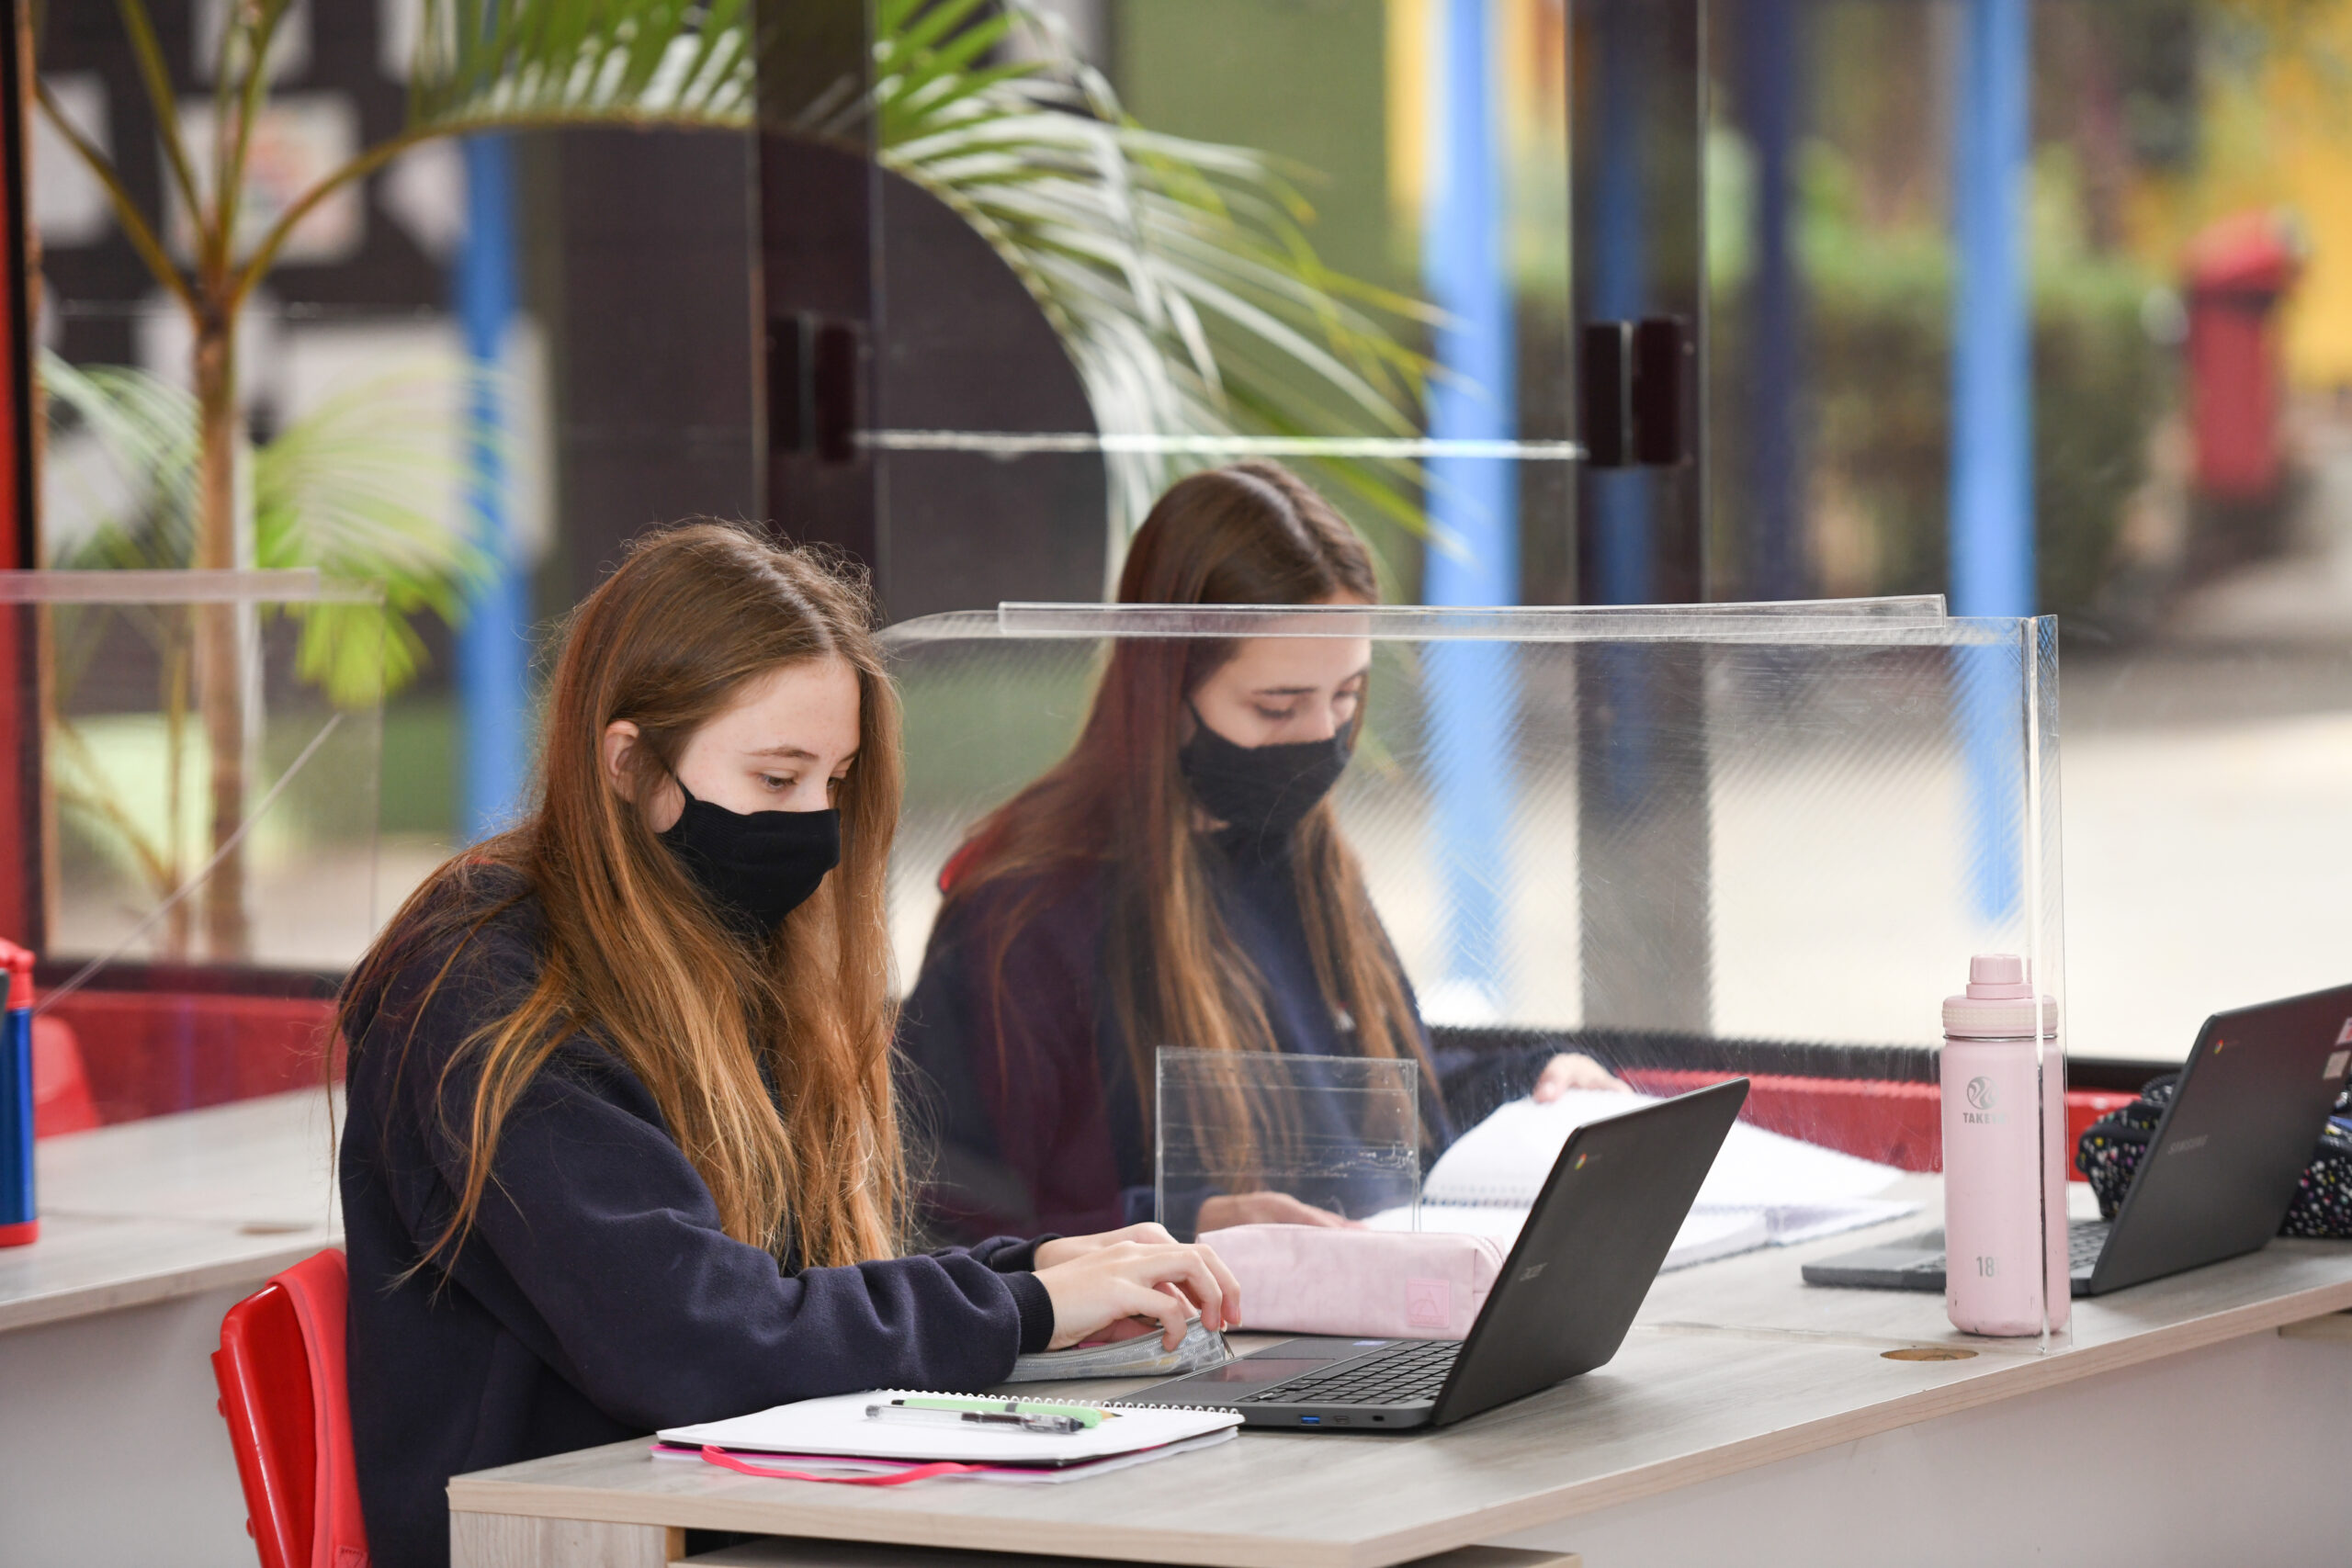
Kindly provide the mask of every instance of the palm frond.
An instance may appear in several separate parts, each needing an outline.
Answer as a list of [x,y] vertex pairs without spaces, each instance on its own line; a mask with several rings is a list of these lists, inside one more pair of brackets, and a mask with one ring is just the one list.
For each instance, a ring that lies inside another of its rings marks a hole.
[[[871,122],[886,165],[932,192],[967,220],[1012,267],[1065,344],[1102,431],[1225,437],[1251,434],[1412,434],[1429,364],[1407,341],[1434,318],[1422,303],[1331,271],[1315,255],[1301,173],[1256,150],[1152,132],[1125,115],[1107,80],[1075,54],[1058,23],[1027,0],[879,0],[875,10],[875,85],[870,96],[802,129],[849,135]],[[661,122],[750,126],[755,116],[752,0],[427,0],[411,79],[411,136],[501,123]],[[1421,533],[1420,469],[1411,462],[1334,458],[1324,467],[1377,518]],[[1110,457],[1114,553],[1168,482],[1193,462],[1127,453]]]
[[419,505],[419,496],[453,492],[466,479],[458,446],[450,373],[437,366],[390,372],[337,394],[286,427],[254,456],[256,564],[265,568],[314,567],[325,577],[368,582],[381,590],[381,604],[322,604],[301,612],[297,672],[320,685],[338,705],[363,706],[405,686],[424,665],[424,649],[408,617],[426,610],[453,626],[463,622],[468,592],[488,579],[490,559],[473,540]]
[[[427,509],[434,495],[456,493],[467,479],[453,411],[471,389],[464,372],[422,362],[346,389],[288,424],[252,457],[255,564],[265,569],[313,567],[329,578],[377,586],[379,604],[331,604],[298,609],[297,671],[343,706],[368,705],[405,687],[424,666],[424,649],[408,617],[426,610],[453,625],[462,623],[468,593],[487,577],[489,559],[476,543]],[[99,441],[130,504],[54,554],[58,567],[181,569],[194,565],[198,459],[197,405],[187,392],[145,372],[126,367],[75,367],[45,354],[41,372],[56,419],[75,421]]]
[[68,569],[155,569],[186,567],[193,561],[198,444],[196,401],[186,390],[142,371],[117,366],[76,367],[45,349],[39,367],[53,424],[75,422],[95,438],[129,504],[127,512],[100,519],[94,529],[53,547],[49,566]]
[[503,123],[531,124],[614,122],[749,126],[756,105],[750,0],[420,0],[419,42],[412,63],[409,123],[412,135],[449,128],[478,129]]
[[[1102,431],[1210,436],[1413,434],[1430,362],[1403,340],[1436,319],[1423,303],[1331,271],[1319,261],[1306,231],[1313,217],[1296,172],[1260,151],[1148,131],[1125,114],[1107,81],[1074,53],[1057,25],[1023,0],[985,11],[970,0],[888,0],[876,10],[875,115],[883,163],[944,202],[983,236],[1020,279],[1064,342]],[[1399,460],[1323,459],[1335,480],[1379,518],[1414,534],[1425,533],[1419,464]],[[1168,481],[1198,462],[1162,456],[1117,454],[1108,457],[1114,556]],[[989,65],[1015,35],[1027,45],[1027,60]]]

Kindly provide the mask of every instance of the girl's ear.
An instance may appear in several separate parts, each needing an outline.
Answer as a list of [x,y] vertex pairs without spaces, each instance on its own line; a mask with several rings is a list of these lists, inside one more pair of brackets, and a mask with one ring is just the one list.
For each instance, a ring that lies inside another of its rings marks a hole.
[[616,720],[606,727],[601,740],[602,761],[609,784],[624,800],[635,800],[630,764],[634,750],[640,738],[639,728],[632,721]]

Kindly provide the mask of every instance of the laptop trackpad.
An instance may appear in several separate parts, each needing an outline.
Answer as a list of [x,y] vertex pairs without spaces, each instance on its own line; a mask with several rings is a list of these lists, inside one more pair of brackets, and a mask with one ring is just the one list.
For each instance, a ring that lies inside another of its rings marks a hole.
[[1163,1382],[1128,1397],[1134,1403],[1212,1403],[1247,1396],[1248,1392],[1324,1369],[1391,1343],[1383,1339],[1349,1339],[1330,1337],[1300,1337],[1283,1341],[1225,1365]]
[[1255,1356],[1235,1360],[1220,1368],[1201,1371],[1182,1381],[1189,1385],[1263,1386],[1315,1371],[1331,1364],[1328,1359],[1304,1359]]

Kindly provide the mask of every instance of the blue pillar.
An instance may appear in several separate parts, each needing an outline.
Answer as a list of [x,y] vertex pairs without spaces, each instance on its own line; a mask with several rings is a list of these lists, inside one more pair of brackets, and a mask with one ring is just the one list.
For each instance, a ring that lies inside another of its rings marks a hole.
[[[1642,84],[1646,78],[1639,8],[1649,0],[1607,0],[1594,10],[1594,90],[1599,96],[1592,233],[1587,252],[1593,259],[1588,310],[1595,321],[1635,321],[1650,312]],[[1620,605],[1651,604],[1656,600],[1655,474],[1639,467],[1590,470],[1586,492],[1592,509],[1594,581],[1579,595],[1586,603]],[[1650,788],[1650,727],[1638,721],[1616,727],[1599,769],[1601,796],[1591,805],[1620,818],[1635,807]],[[1588,649],[1608,712],[1630,716],[1648,712],[1647,662],[1640,649],[1603,645]]]
[[[1437,440],[1508,440],[1516,436],[1514,309],[1489,0],[1440,0],[1433,7],[1430,176],[1423,225],[1423,276],[1430,298],[1446,316],[1434,343],[1440,373],[1432,378],[1429,400],[1430,435]],[[1426,660],[1436,832],[1446,919],[1443,981],[1490,1004],[1499,1000],[1504,981],[1502,942],[1515,789],[1511,759],[1517,717],[1516,677],[1509,644],[1463,642],[1436,644]],[[1509,605],[1520,599],[1517,471],[1510,460],[1439,457],[1427,465],[1430,519],[1441,536],[1426,552],[1423,598],[1432,605]]]
[[508,469],[508,423],[504,401],[504,352],[516,307],[512,147],[506,136],[480,134],[462,142],[467,180],[467,231],[456,265],[455,294],[471,373],[467,420],[469,522],[492,565],[456,637],[455,663],[460,714],[461,784],[458,830],[470,841],[509,823],[521,800],[528,764],[528,582],[516,541]]
[[[1643,0],[1607,0],[1594,11],[1595,69],[1589,74],[1599,98],[1592,234],[1588,251],[1595,262],[1588,296],[1589,315],[1599,321],[1635,321],[1649,312],[1641,86],[1645,79],[1639,37]],[[1585,585],[1579,596],[1589,604],[1645,604],[1655,599],[1654,477],[1645,469],[1592,469],[1587,492],[1594,512],[1592,559],[1597,581]]]
[[[1959,269],[1953,309],[1950,544],[1951,602],[1957,615],[2025,617],[2036,608],[2032,491],[2030,321],[2025,236],[2029,137],[2030,21],[2028,0],[1965,0],[1953,141],[1955,224]],[[2021,737],[2015,733],[2014,649],[1988,649],[1969,656],[1997,663],[1998,669],[1966,671],[1960,692],[1976,829],[1973,883],[1979,915],[1988,920],[2006,919],[2018,908],[2018,798]]]

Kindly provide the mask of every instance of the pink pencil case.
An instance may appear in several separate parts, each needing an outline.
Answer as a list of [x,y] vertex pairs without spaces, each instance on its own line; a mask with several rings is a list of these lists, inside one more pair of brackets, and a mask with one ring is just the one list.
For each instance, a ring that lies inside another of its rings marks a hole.
[[1465,1337],[1504,1263],[1504,1247],[1493,1237],[1461,1234],[1381,1232],[1261,1223],[1217,1230],[1199,1237],[1229,1267],[1241,1289],[1244,1328],[1345,1337],[1408,1338],[1458,1338]]

